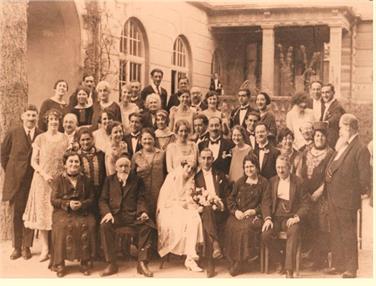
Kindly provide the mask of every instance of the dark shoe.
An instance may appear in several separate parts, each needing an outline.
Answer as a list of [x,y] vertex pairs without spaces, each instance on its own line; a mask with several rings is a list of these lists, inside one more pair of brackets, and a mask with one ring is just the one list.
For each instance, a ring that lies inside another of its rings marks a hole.
[[294,278],[293,271],[291,270],[287,270],[286,273],[286,278]]
[[342,278],[356,278],[357,276],[356,272],[349,271],[345,271],[342,275]]
[[10,254],[10,259],[13,260],[20,258],[22,256],[21,251],[20,249],[14,249],[11,255]]
[[342,273],[342,272],[333,267],[329,268],[324,269],[324,271],[322,271],[326,274],[333,275],[337,275]]
[[211,278],[215,276],[216,275],[215,270],[214,262],[212,261],[208,261],[206,269],[206,272],[207,278]]
[[148,268],[147,264],[143,261],[140,261],[137,266],[137,272],[140,274],[144,275],[146,277],[153,277],[153,272],[151,272]]
[[31,252],[29,247],[25,247],[24,249],[23,247],[21,253],[23,258],[26,260],[30,259],[32,257]]
[[213,244],[213,250],[212,257],[215,259],[219,259],[223,258],[223,256],[219,243],[216,241],[214,241]]
[[61,278],[64,277],[65,273],[65,267],[61,265],[59,265],[56,267],[57,277]]
[[233,263],[229,270],[229,272],[231,276],[235,276],[239,275],[241,271],[240,270],[240,264],[239,262],[235,262],[234,265]]
[[118,272],[118,267],[116,263],[109,263],[107,267],[105,269],[101,274],[102,277],[107,276],[114,274]]
[[81,262],[80,271],[84,274],[82,275],[89,276],[90,274],[89,265],[87,261],[83,262]]

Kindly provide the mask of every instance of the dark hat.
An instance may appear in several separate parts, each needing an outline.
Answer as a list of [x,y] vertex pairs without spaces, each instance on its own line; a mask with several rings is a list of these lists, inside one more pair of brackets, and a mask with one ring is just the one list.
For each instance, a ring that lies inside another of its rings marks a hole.
[[327,134],[328,128],[328,123],[326,122],[318,121],[320,122],[315,122],[313,123],[313,127],[314,131],[321,131],[325,134]]

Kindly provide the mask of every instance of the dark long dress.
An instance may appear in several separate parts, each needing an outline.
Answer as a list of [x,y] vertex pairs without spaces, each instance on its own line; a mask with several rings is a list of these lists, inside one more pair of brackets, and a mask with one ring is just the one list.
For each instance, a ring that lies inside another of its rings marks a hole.
[[[95,256],[96,246],[96,222],[92,212],[92,208],[94,197],[94,192],[92,192],[92,186],[88,178],[83,175],[78,175],[76,188],[73,186],[65,173],[55,179],[53,190],[51,196],[51,202],[54,208],[52,220],[52,242],[50,266],[54,266],[63,265],[65,259],[69,260],[73,260],[77,259],[81,261],[87,261],[91,259]],[[79,200],[82,205],[79,210],[73,211],[69,206],[70,200]]]
[[98,126],[98,122],[100,118],[102,111],[108,111],[112,113],[114,117],[113,120],[115,121],[122,122],[121,119],[121,113],[120,106],[115,102],[113,102],[108,106],[104,108],[103,109],[100,103],[101,102],[95,102],[93,105],[92,124],[95,130]]
[[[237,181],[234,185],[232,193],[228,196],[227,200],[228,208],[231,214],[226,222],[225,231],[224,253],[228,260],[235,262],[236,261],[241,262],[257,255],[257,250],[258,246],[257,239],[258,232],[260,232],[263,221],[261,217],[261,202],[264,193],[268,187],[268,181],[259,175],[257,184],[253,185],[246,183],[247,177],[244,176]],[[235,211],[239,210],[243,212],[249,209],[256,209],[256,216],[253,216],[248,219],[238,220],[235,216]]]
[[[329,239],[329,230],[328,205],[326,192],[324,192],[317,201],[311,203],[309,214],[303,230],[303,250],[307,251],[311,251],[311,259],[317,267],[325,267],[329,265],[323,265],[327,257],[329,251],[329,247],[328,243]],[[297,169],[297,175],[303,179],[303,184],[308,193],[312,194],[324,183],[325,177],[325,171],[330,159],[333,155],[334,151],[329,146],[325,154],[320,157],[314,157],[311,152],[312,147],[306,149],[302,154],[301,161]],[[312,169],[309,172],[308,168]]]

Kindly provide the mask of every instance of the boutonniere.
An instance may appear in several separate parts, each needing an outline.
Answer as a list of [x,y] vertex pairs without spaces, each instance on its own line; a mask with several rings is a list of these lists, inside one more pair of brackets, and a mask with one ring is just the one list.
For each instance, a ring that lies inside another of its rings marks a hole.
[[265,149],[264,152],[264,154],[266,154],[270,152],[270,150],[269,149]]
[[222,152],[222,159],[231,158],[232,157],[231,150],[227,152],[225,151]]

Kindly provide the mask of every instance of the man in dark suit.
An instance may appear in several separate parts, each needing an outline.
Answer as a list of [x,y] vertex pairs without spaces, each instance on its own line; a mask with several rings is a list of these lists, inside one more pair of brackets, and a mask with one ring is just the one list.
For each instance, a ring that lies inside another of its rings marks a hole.
[[321,95],[321,91],[322,85],[321,81],[312,81],[309,87],[309,91],[310,97],[307,103],[307,108],[309,108],[313,110],[314,118],[316,122],[320,120],[322,115],[323,107],[324,104]]
[[[88,100],[88,104],[92,104],[98,101],[98,97],[95,88],[94,76],[90,74],[84,74],[82,80],[81,84],[84,88],[85,87],[90,90],[90,92]],[[78,104],[77,100],[76,91],[69,97],[69,106],[72,108],[76,106]]]
[[210,91],[214,91],[216,92],[218,96],[222,95],[223,87],[219,79],[219,77],[218,73],[214,73],[212,79],[211,77],[209,89]]
[[131,113],[129,116],[129,125],[130,133],[125,135],[123,140],[127,143],[129,156],[132,158],[133,154],[141,149],[140,136],[141,131],[142,127],[142,116],[138,113]]
[[149,219],[147,206],[150,204],[146,201],[150,198],[145,192],[144,182],[135,174],[130,172],[131,166],[131,162],[125,155],[116,160],[116,173],[106,178],[99,201],[99,207],[102,218],[100,225],[100,232],[102,245],[106,261],[108,264],[101,276],[106,276],[111,275],[119,271],[116,260],[117,254],[116,252],[115,231],[117,227],[127,226],[137,231],[138,249],[138,261],[137,272],[151,278],[153,274],[148,268],[148,262],[150,258],[150,252],[152,228],[155,228],[155,224]]
[[323,103],[322,108],[322,116],[320,121],[327,122],[329,127],[328,132],[328,139],[327,137],[328,144],[331,148],[335,148],[336,143],[339,136],[339,121],[342,115],[345,111],[341,104],[334,98],[335,92],[335,87],[331,84],[324,84],[321,90]]
[[268,179],[276,175],[277,174],[276,169],[276,160],[280,153],[280,151],[273,146],[268,140],[268,129],[265,123],[260,122],[256,124],[255,130],[256,142],[256,146],[253,152],[259,160],[259,165],[260,175]]
[[184,77],[179,78],[178,83],[178,91],[169,98],[167,107],[167,111],[171,111],[169,110],[174,106],[178,106],[180,103],[179,98],[182,93],[189,92],[189,80],[187,77],[183,76]]
[[371,174],[369,162],[370,158],[370,154],[367,148],[360,140],[358,133],[358,120],[353,114],[343,114],[339,122],[339,132],[340,136],[336,145],[336,151],[328,165],[326,171],[325,186],[328,197],[328,204],[330,231],[330,241],[332,256],[332,268],[324,272],[331,274],[338,274],[343,273],[342,278],[355,278],[358,267],[357,228],[357,211],[361,206],[361,195],[368,192],[370,185],[370,178]]
[[255,111],[250,105],[250,100],[251,94],[250,90],[246,88],[243,88],[239,90],[238,94],[238,98],[240,105],[240,106],[236,108],[231,112],[230,119],[230,128],[232,128],[236,125],[240,125],[244,127],[246,130],[246,124],[245,120],[247,117],[248,113]]
[[161,82],[163,78],[163,71],[160,69],[156,68],[152,70],[150,74],[151,74],[152,83],[144,88],[141,92],[141,99],[145,102],[147,96],[150,94],[154,93],[159,95],[161,100],[161,105],[162,109],[166,109],[167,107],[167,91],[162,87],[161,86]]
[[255,127],[257,123],[258,123],[260,119],[260,115],[259,112],[253,111],[248,113],[245,119],[246,127],[246,134],[247,136],[244,142],[252,147],[252,150],[255,150],[256,146]]
[[190,138],[190,140],[194,142],[198,145],[201,142],[208,138],[209,136],[207,129],[208,127],[208,119],[204,114],[198,113],[193,116],[193,134]]
[[[267,245],[271,252],[272,261],[277,264],[277,270],[282,272],[286,269],[286,278],[293,278],[293,272],[301,224],[302,220],[307,216],[309,208],[309,198],[307,192],[304,190],[302,182],[299,177],[290,173],[290,161],[287,157],[280,155],[276,162],[277,176],[270,179],[270,186],[264,195],[261,208],[264,219],[264,224],[262,228],[262,241]],[[284,269],[282,265],[283,260],[280,253],[281,247],[278,240],[278,234],[282,231],[287,233]]]
[[7,133],[1,145],[1,164],[5,172],[2,199],[4,202],[8,201],[13,212],[13,220],[12,245],[14,249],[9,259],[16,259],[22,256],[25,260],[31,258],[30,248],[33,241],[33,230],[24,227],[22,216],[25,210],[34,171],[30,164],[32,152],[32,143],[37,135],[42,132],[36,127],[38,116],[38,109],[33,105],[28,105],[21,117],[23,122],[23,126],[13,129]]
[[209,136],[204,139],[203,141],[198,144],[199,151],[201,151],[205,148],[209,148],[212,151],[214,159],[213,166],[216,170],[221,171],[228,174],[231,161],[231,150],[234,146],[233,142],[227,139],[223,138],[222,133],[222,120],[217,117],[210,118],[208,126]]
[[214,159],[212,151],[208,148],[204,148],[200,153],[199,159],[200,167],[200,171],[194,176],[195,184],[195,188],[202,188],[208,191],[210,196],[218,196],[222,202],[221,207],[215,210],[210,206],[205,206],[201,213],[204,235],[204,251],[203,255],[207,260],[207,277],[211,277],[215,276],[215,269],[214,260],[223,257],[220,245],[220,234],[223,229],[228,213],[225,204],[227,196],[230,190],[229,183],[224,173],[220,172],[213,168],[213,163]]

